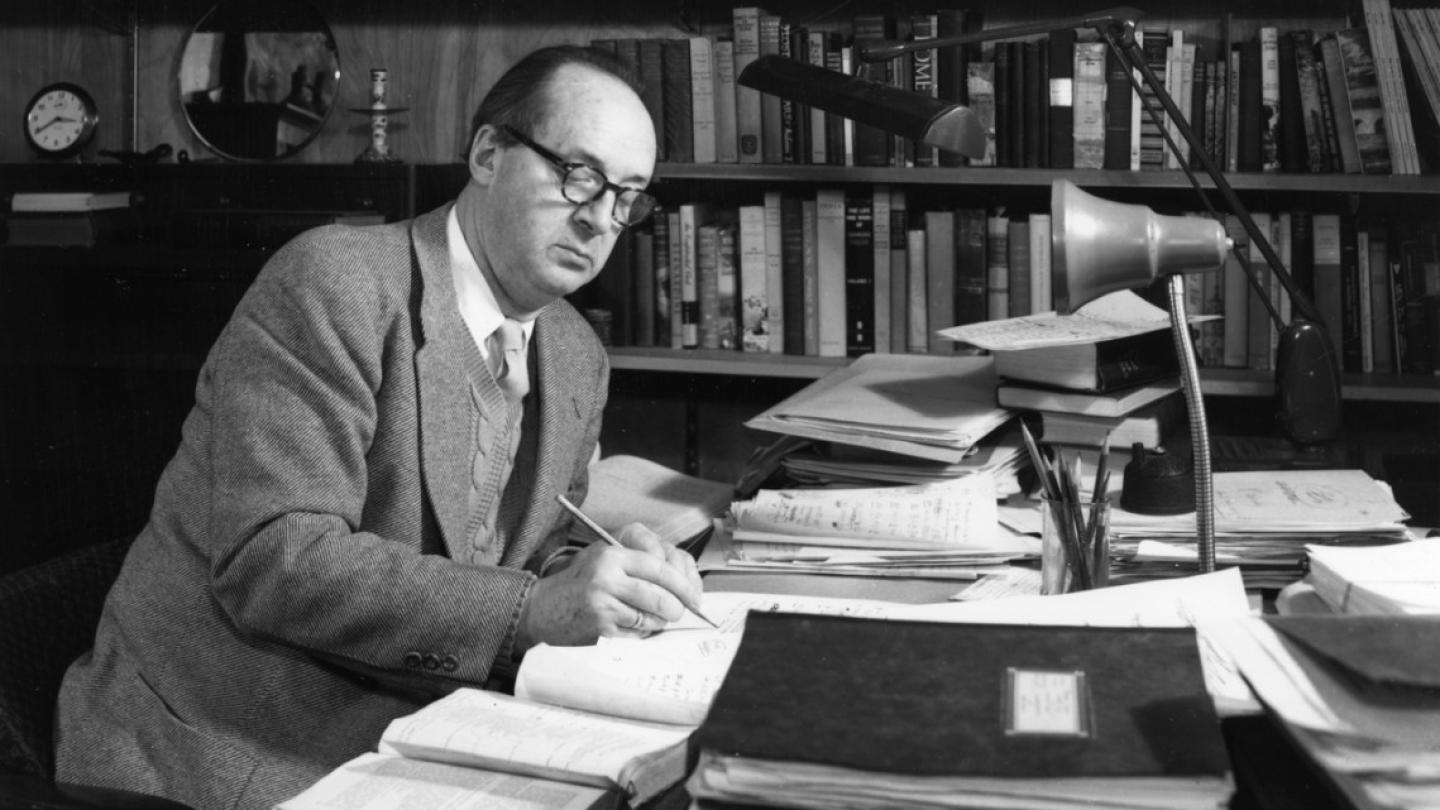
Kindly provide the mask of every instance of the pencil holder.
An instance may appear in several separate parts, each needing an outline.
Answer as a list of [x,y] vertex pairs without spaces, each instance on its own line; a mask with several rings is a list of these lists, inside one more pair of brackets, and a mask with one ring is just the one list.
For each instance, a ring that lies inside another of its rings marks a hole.
[[1042,498],[1041,594],[1059,594],[1107,586],[1109,571],[1109,534],[1110,502],[1108,498],[1100,501],[1078,501]]

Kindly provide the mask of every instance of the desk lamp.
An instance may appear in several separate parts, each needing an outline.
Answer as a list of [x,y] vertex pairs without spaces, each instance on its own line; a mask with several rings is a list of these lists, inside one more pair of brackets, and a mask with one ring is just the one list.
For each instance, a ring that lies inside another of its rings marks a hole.
[[[1067,314],[1097,296],[1120,289],[1144,286],[1160,276],[1169,276],[1170,317],[1190,413],[1196,488],[1197,531],[1200,571],[1214,569],[1213,499],[1209,441],[1194,355],[1184,317],[1183,273],[1219,270],[1227,251],[1234,250],[1199,179],[1186,161],[1179,162],[1213,219],[1159,216],[1143,206],[1117,204],[1086,194],[1065,180],[1052,185],[1052,268],[1056,310]],[[1074,28],[1094,28],[1117,56],[1171,151],[1179,151],[1158,111],[1140,91],[1142,80],[1163,108],[1291,298],[1298,315],[1286,325],[1246,256],[1236,256],[1280,331],[1276,375],[1281,427],[1287,438],[1304,448],[1334,440],[1341,424],[1338,361],[1313,301],[1296,285],[1272,247],[1148,65],[1134,35],[1139,9],[1120,7],[1065,19],[1018,25],[950,37],[902,43],[875,41],[858,45],[858,62],[884,61],[910,52],[1037,35]],[[976,158],[984,154],[985,134],[973,109],[772,54],[755,59],[737,78],[741,85],[825,110],[928,145]]]

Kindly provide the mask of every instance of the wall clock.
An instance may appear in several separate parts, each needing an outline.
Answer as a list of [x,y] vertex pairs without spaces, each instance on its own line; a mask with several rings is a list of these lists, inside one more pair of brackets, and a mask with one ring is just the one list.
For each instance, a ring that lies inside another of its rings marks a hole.
[[99,121],[98,110],[91,94],[74,83],[60,82],[41,88],[26,106],[24,124],[26,140],[39,155],[46,158],[66,158],[77,154],[94,136]]

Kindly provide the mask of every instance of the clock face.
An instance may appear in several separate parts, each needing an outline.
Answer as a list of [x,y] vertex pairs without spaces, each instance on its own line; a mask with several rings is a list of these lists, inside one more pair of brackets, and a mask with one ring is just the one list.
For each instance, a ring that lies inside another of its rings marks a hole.
[[59,157],[77,153],[94,134],[98,118],[94,102],[86,91],[75,85],[63,83],[46,87],[36,94],[27,108],[25,127],[27,139],[33,147],[44,155]]

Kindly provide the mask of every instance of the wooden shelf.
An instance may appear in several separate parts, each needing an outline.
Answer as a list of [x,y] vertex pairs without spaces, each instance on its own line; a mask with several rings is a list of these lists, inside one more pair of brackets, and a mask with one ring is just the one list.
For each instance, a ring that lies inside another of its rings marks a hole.
[[[850,358],[825,358],[802,356],[757,354],[712,350],[677,350],[658,348],[614,347],[609,350],[613,370],[762,377],[816,379],[849,363]],[[1342,397],[1347,400],[1433,403],[1440,404],[1440,376],[1385,374],[1347,374],[1342,376]],[[1201,369],[1204,394],[1215,396],[1272,397],[1276,391],[1271,373],[1237,369]]]
[[[1066,179],[1084,187],[1166,190],[1192,188],[1183,171],[1154,172],[993,168],[933,168],[849,167],[783,164],[693,164],[658,163],[655,177],[660,181],[801,182],[810,183],[1038,187],[1049,186],[1053,179]],[[1235,191],[1440,196],[1440,178],[1429,176],[1387,176],[1339,174],[1284,174],[1236,173],[1225,177]],[[1214,185],[1203,173],[1198,173],[1205,189],[1214,189]]]

